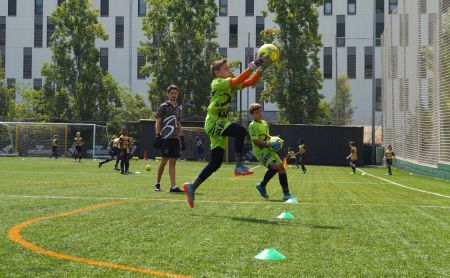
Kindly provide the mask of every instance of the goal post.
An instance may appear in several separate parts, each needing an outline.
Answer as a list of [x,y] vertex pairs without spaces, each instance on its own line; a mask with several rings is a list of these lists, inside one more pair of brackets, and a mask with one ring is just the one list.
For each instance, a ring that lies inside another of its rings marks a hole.
[[93,158],[108,157],[108,152],[107,150],[109,138],[107,127],[102,125],[81,123],[52,123],[30,122],[0,122],[0,156],[12,155],[19,156],[40,156],[47,157],[51,155],[52,151],[52,140],[56,134],[58,138],[58,156],[63,157],[72,157],[76,149],[73,144],[76,133],[80,132],[84,142],[82,156],[86,158]]

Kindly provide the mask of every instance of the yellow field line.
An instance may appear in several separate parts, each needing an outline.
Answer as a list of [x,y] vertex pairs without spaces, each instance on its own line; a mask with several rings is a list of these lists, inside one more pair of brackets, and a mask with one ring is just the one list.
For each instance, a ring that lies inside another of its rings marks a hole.
[[83,208],[49,216],[34,218],[23,222],[15,226],[8,231],[8,238],[11,240],[16,242],[26,248],[35,252],[56,258],[92,265],[117,269],[142,273],[157,276],[179,278],[191,277],[186,275],[175,274],[146,269],[100,261],[74,256],[45,249],[35,245],[21,237],[21,231],[28,226],[46,220],[63,217],[71,215],[95,210],[124,203],[127,201],[121,201],[119,202],[110,202],[91,206]]

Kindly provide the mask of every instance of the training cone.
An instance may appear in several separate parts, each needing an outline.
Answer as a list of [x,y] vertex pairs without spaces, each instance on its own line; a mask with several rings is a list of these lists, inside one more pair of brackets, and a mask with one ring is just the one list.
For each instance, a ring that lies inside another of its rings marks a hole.
[[283,160],[283,167],[286,168],[287,166],[287,160],[285,157]]
[[284,203],[291,204],[299,204],[298,200],[294,198],[288,200]]
[[294,215],[288,212],[284,212],[282,213],[276,217],[279,219],[294,219]]
[[254,257],[254,259],[263,260],[282,260],[286,259],[286,257],[275,249],[273,248],[267,248],[269,249],[265,249]]
[[148,152],[144,151],[144,160],[148,160],[147,153]]

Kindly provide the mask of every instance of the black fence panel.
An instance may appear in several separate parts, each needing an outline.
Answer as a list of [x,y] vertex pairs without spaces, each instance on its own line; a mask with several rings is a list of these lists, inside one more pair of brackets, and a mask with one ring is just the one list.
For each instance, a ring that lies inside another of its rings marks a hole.
[[[358,165],[363,165],[363,127],[316,126],[310,125],[270,125],[270,134],[280,136],[284,141],[284,147],[279,152],[280,157],[285,157],[287,152],[287,148],[290,147],[297,153],[300,139],[303,139],[306,146],[306,153],[304,156],[306,164],[323,165],[348,165],[346,158],[350,151],[349,146],[349,141],[354,141],[355,145],[358,149]],[[146,150],[148,158],[153,158],[159,156],[160,152],[154,149],[153,145],[155,134],[154,128],[155,122],[150,120],[141,120],[140,145],[139,154],[142,158]],[[234,160],[234,139],[230,138],[228,152],[230,162]],[[182,125],[192,127],[201,127],[204,123],[196,122],[183,122]],[[245,146],[245,154],[251,150],[251,144],[248,137]]]

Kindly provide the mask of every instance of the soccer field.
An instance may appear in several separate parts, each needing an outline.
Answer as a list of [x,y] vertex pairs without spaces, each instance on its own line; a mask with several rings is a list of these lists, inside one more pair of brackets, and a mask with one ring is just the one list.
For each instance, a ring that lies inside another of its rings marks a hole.
[[[188,207],[184,194],[168,193],[168,176],[166,172],[162,185],[163,192],[153,192],[157,161],[131,161],[131,170],[142,173],[123,176],[112,170],[113,164],[109,163],[99,169],[97,161],[85,160],[79,165],[69,159],[47,160],[40,158],[0,158],[0,276],[15,277],[94,277],[133,277],[159,275],[171,277],[295,277],[365,276],[450,277],[450,183],[394,170],[394,176],[387,178],[385,168],[364,168],[366,175],[349,175],[350,167],[309,166],[306,176],[295,168],[287,168],[291,192],[300,200],[300,204],[286,204],[281,201],[281,190],[276,176],[268,186],[269,200],[262,200],[254,186],[262,177],[265,171],[262,167],[256,168],[253,177],[232,177],[233,165],[225,165],[197,190],[195,210]],[[194,178],[203,167],[204,163],[182,161],[178,163],[177,176],[179,185]],[[273,247],[287,257],[281,261],[262,261],[252,258],[264,249]],[[292,220],[279,220],[275,217],[283,212],[290,212],[296,217]],[[152,172],[144,171],[145,164],[152,164]]]

